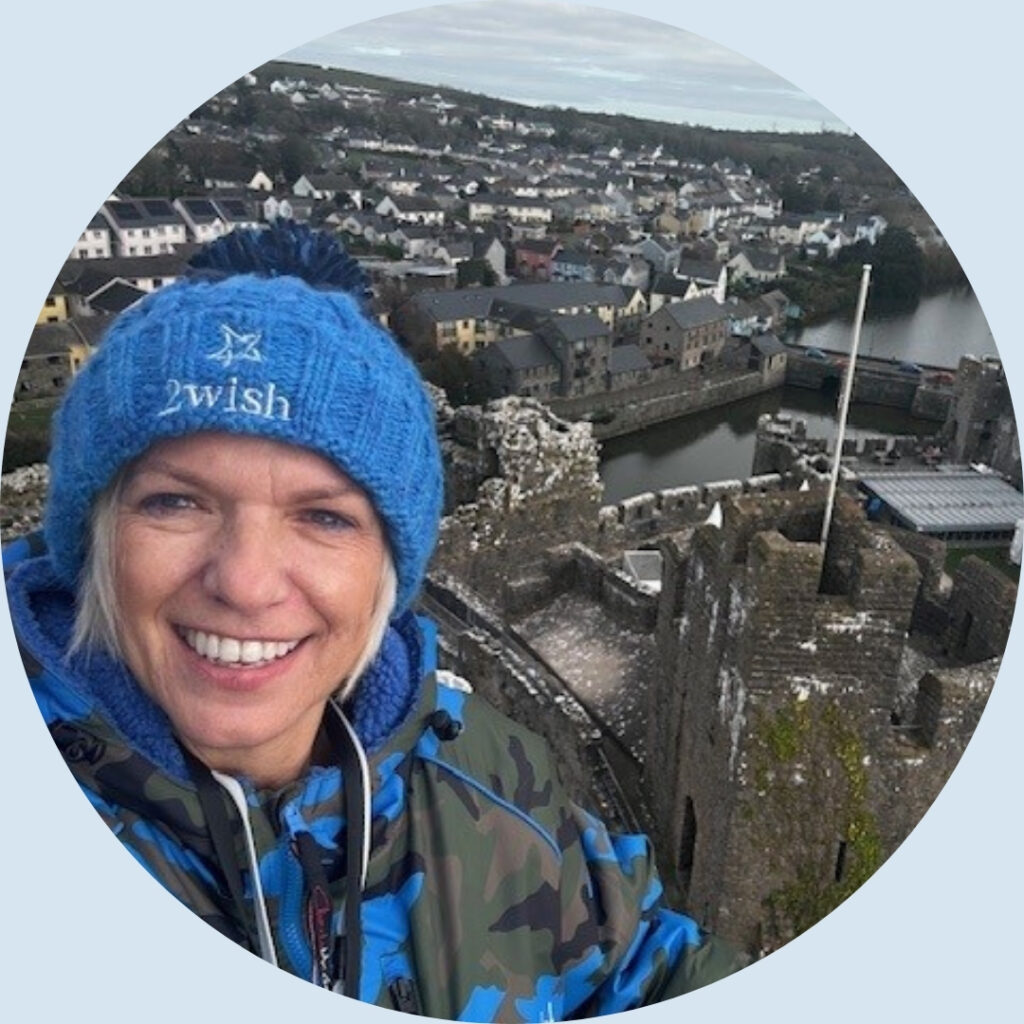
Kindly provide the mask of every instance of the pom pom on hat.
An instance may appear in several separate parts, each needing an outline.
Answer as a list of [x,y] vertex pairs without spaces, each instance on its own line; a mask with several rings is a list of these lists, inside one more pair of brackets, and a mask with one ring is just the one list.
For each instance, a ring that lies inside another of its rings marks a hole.
[[191,258],[190,265],[210,280],[246,272],[268,277],[294,276],[316,287],[329,287],[348,292],[366,304],[370,296],[369,282],[360,265],[330,236],[291,221],[277,220],[268,229],[234,231],[201,248]]
[[[443,477],[432,404],[415,367],[390,336],[365,312],[366,282],[357,263],[330,237],[290,223],[265,230],[235,231],[195,255],[196,273],[157,290],[120,315],[71,385],[56,416],[50,460],[51,478],[44,528],[50,555],[60,576],[74,586],[83,563],[92,502],[122,467],[159,440],[202,431],[221,431],[265,437],[311,449],[329,459],[366,491],[384,525],[398,577],[396,614],[406,608],[418,590],[436,540],[442,501]],[[341,283],[355,292],[336,290]]]

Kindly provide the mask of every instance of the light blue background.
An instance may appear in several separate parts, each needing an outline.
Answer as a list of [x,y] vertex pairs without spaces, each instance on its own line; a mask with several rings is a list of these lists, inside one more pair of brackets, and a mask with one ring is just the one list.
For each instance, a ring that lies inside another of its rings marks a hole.
[[[175,123],[230,80],[295,46],[360,19],[367,7],[344,0],[307,0],[300,4],[184,0],[152,6],[92,0],[78,5],[21,4],[7,17],[3,88],[3,336],[0,383],[10,396],[23,350],[49,285],[84,224],[131,165]],[[694,31],[766,65],[817,98],[864,137],[904,179],[951,242],[976,288],[1018,397],[1023,371],[1018,345],[1020,298],[1015,231],[1019,169],[1019,18],[996,2],[926,6],[924,16],[886,0],[834,5],[789,0],[716,3],[609,2],[603,5],[640,13]],[[890,863],[841,909],[776,955],[713,989],[633,1014],[629,1020],[656,1022],[712,1012],[722,1020],[862,1022],[866,1019],[1005,1020],[1020,1001],[1015,990],[1021,914],[1020,809],[1021,627],[1017,622],[993,698],[961,765],[935,805]],[[374,1008],[325,1002],[332,997],[255,961],[197,921],[134,866],[74,789],[31,701],[5,613],[0,628],[5,680],[0,694],[3,728],[2,940],[6,982],[1,1002],[10,1019],[146,1019],[153,1022],[238,1018],[259,1021],[321,1013],[362,1021],[396,1019]],[[377,0],[375,17],[426,4]]]

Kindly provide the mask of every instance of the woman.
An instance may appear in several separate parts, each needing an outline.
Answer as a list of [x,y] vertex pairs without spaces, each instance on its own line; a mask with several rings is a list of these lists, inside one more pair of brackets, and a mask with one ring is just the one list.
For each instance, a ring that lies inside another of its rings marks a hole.
[[223,933],[291,973],[368,1002],[455,1020],[539,1021],[616,1012],[699,987],[735,968],[730,954],[665,905],[644,837],[610,837],[599,821],[566,800],[543,742],[482,703],[464,682],[437,669],[433,627],[409,611],[436,539],[442,496],[442,469],[430,402],[410,361],[361,308],[365,294],[356,264],[324,236],[289,225],[228,236],[199,255],[197,275],[161,289],[121,315],[73,383],[56,417],[44,537],[18,541],[7,554],[10,606],[38,703],[71,771],[121,842],[174,895]]

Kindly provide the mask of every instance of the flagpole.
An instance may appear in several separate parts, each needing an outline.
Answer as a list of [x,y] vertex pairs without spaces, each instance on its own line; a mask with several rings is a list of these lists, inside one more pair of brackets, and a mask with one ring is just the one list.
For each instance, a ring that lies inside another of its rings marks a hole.
[[855,366],[859,345],[869,282],[872,268],[870,264],[863,264],[859,295],[855,317],[851,348],[839,409],[839,418],[831,476],[823,522],[820,544],[824,553],[830,528],[842,457],[848,411],[855,373]]

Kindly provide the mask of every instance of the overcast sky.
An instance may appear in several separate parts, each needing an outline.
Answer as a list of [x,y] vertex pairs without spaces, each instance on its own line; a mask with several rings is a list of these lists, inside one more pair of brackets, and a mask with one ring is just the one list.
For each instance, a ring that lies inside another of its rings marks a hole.
[[489,0],[485,2],[430,7],[373,20],[330,34],[282,55],[287,59],[345,68],[434,85],[444,85],[532,105],[552,105],[724,128],[790,131],[849,130],[833,114],[798,89],[761,66],[703,38],[656,21],[611,10],[535,0]]

